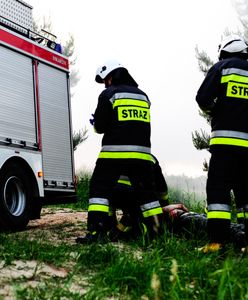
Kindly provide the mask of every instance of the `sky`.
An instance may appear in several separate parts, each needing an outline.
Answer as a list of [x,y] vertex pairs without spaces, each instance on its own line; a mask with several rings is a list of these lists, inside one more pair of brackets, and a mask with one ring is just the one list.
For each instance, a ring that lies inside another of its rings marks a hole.
[[[53,25],[54,34],[58,37],[57,41],[63,43],[71,33],[75,40],[76,67],[79,71],[80,81],[73,90],[72,107],[73,130],[77,132],[81,128],[88,128],[88,139],[78,147],[75,153],[75,163],[76,171],[92,171],[101,147],[102,135],[96,134],[89,123],[89,118],[96,108],[98,96],[104,88],[102,84],[97,84],[94,80],[97,67],[110,59],[116,59],[126,67],[137,82],[142,90],[148,94],[151,102],[152,151],[158,159],[165,174],[170,175],[184,175],[192,177],[207,175],[203,170],[203,159],[209,159],[210,155],[206,150],[199,151],[194,148],[191,135],[196,130],[204,130],[210,133],[210,127],[200,115],[195,98],[198,89],[204,78],[198,67],[198,62],[195,55],[195,47],[205,51],[213,60],[217,62],[217,49],[224,31],[228,28],[231,32],[241,28],[237,13],[231,0],[175,0],[171,1],[157,0],[80,0],[65,1],[57,0],[24,0],[33,6],[33,16],[36,20],[40,20],[44,17],[50,17]],[[248,0],[236,0],[241,7]]]

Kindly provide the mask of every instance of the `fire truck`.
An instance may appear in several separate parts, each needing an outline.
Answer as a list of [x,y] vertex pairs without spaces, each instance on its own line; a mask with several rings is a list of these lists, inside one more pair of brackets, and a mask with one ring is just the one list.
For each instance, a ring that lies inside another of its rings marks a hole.
[[32,6],[22,0],[0,0],[0,230],[21,230],[25,228],[30,220],[40,218],[41,206],[49,204],[74,202],[76,200],[72,132],[72,126],[70,100],[69,61],[61,52],[61,48],[52,35],[48,39],[46,34],[42,34],[33,32]]

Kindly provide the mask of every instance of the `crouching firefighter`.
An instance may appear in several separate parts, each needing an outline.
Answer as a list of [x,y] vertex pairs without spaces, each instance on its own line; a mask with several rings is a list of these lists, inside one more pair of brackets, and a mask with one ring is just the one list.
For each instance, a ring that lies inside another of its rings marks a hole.
[[[128,177],[126,176],[121,176],[117,184],[113,189],[111,193],[111,204],[112,204],[109,226],[110,229],[108,235],[109,240],[112,241],[126,240],[126,241],[134,239],[141,238],[146,240],[146,234],[147,230],[144,215],[141,210],[135,199],[137,199],[137,191],[133,187]],[[159,202],[162,208],[163,208],[169,204],[168,195],[168,187],[162,172],[161,168],[157,159],[154,155],[154,162],[153,171],[155,186],[155,190],[156,198]],[[115,210],[117,209],[122,211],[122,215],[120,219],[116,218]],[[163,217],[163,224],[165,230],[166,228],[165,223]],[[160,233],[164,233],[164,230],[161,230]]]
[[[168,190],[167,185],[158,162],[154,166],[157,199],[159,200],[163,210],[164,218],[164,226],[167,231],[174,235],[189,239],[206,241],[208,237],[207,230],[207,215],[204,213],[198,213],[190,211],[181,203],[175,203],[169,204]],[[110,228],[113,228],[109,231],[108,236],[109,240],[114,242],[136,240],[144,235],[145,226],[143,222],[143,216],[140,214],[139,209],[134,207],[135,192],[132,188],[131,184],[127,177],[121,176],[121,177],[117,185],[112,192],[111,201],[117,208],[122,210],[123,214],[119,221],[114,214],[110,216]],[[246,244],[245,239],[244,224],[231,223],[230,228],[230,233],[226,241],[231,244],[236,248],[242,249]]]
[[147,95],[141,90],[126,68],[118,62],[114,61],[109,61],[98,68],[95,77],[96,82],[105,84],[105,89],[99,96],[97,105],[92,123],[96,132],[103,135],[102,144],[102,148],[99,155],[90,181],[89,194],[88,217],[87,224],[88,232],[86,236],[77,238],[75,242],[82,243],[89,243],[107,240],[108,222],[110,204],[111,192],[122,174],[128,176],[137,196],[134,200],[141,210],[150,240],[154,238],[159,234],[162,229],[161,222],[163,215],[161,206],[159,202],[156,198],[153,171],[154,159],[151,153],[150,130],[151,132],[150,119],[150,101]]

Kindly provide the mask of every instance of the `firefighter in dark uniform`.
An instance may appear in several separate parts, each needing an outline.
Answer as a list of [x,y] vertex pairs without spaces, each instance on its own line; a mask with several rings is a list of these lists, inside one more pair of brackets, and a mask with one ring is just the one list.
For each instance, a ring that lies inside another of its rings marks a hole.
[[207,215],[207,224],[210,242],[201,250],[204,252],[216,251],[222,248],[227,240],[230,233],[231,213],[231,191],[233,191],[238,212],[238,220],[244,220],[245,226],[246,238],[248,232],[247,228],[248,220],[248,62],[247,45],[242,37],[235,35],[230,35],[225,38],[219,47],[219,61],[211,67],[197,93],[196,100],[199,106],[204,112],[210,116],[212,132],[210,142],[210,149],[211,155],[206,189],[207,193],[208,212]]
[[[116,186],[112,189],[111,193],[110,200],[112,206],[109,225],[110,230],[109,231],[108,236],[111,241],[117,241],[122,238],[133,239],[137,238],[142,236],[143,231],[147,230],[144,221],[143,223],[144,218],[142,212],[139,207],[136,203],[135,199],[138,197],[137,192],[133,187],[128,177],[121,175],[118,181]],[[169,205],[168,192],[168,187],[157,158],[153,156],[154,159],[153,174],[155,186],[155,192],[156,198],[159,202],[162,208]],[[122,212],[122,216],[120,220],[117,220],[115,212],[119,208]]]
[[[167,231],[179,237],[183,236],[183,238],[206,241],[207,239],[207,217],[205,213],[198,213],[190,211],[181,203],[169,203],[171,202],[168,195],[168,187],[160,166],[158,161],[155,157],[154,173],[157,199],[159,200],[163,210],[165,227]],[[115,218],[115,213],[110,218],[110,225],[112,228],[108,234],[109,240],[113,242],[120,241],[125,241],[136,240],[142,236],[142,230],[145,226],[143,223],[143,217],[139,211],[139,207],[135,208],[135,203],[134,199],[136,198],[135,192],[131,185],[130,180],[122,175],[117,185],[114,188],[111,195],[111,203],[117,208],[122,210],[122,215],[120,219]],[[232,244],[236,247],[240,249],[245,246],[245,241],[244,224],[239,224],[231,223],[229,236],[227,242]]]
[[110,195],[113,188],[117,183],[121,175],[128,176],[137,195],[136,201],[142,213],[147,230],[148,235],[150,239],[155,238],[161,230],[162,209],[159,202],[156,198],[155,191],[153,173],[154,158],[151,154],[150,131],[150,102],[148,96],[141,90],[126,68],[117,61],[109,61],[98,68],[95,77],[96,82],[105,84],[105,88],[98,98],[98,103],[94,115],[94,128],[96,132],[103,135],[102,144],[102,148],[98,157],[90,183],[87,228],[88,226],[88,232],[86,236],[77,238],[76,242],[81,243],[97,242],[105,239],[108,228],[107,226],[110,207]]

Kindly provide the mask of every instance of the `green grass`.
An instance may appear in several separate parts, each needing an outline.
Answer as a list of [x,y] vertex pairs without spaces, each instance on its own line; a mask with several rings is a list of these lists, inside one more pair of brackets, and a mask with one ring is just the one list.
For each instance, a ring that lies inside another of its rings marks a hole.
[[[158,242],[144,248],[140,242],[125,244],[117,244],[111,243],[103,245],[95,245],[85,246],[62,244],[56,246],[45,239],[30,241],[26,232],[14,234],[0,234],[1,247],[0,261],[4,261],[6,265],[10,265],[16,260],[28,261],[33,260],[53,265],[57,267],[65,267],[68,271],[68,275],[64,278],[49,277],[39,278],[39,283],[37,287],[25,286],[26,278],[20,278],[8,283],[16,289],[16,299],[82,299],[79,290],[83,291],[83,299],[105,299],[113,297],[117,299],[202,299],[248,299],[248,257],[242,255],[230,247],[224,255],[216,254],[204,255],[196,250],[203,242],[174,237],[166,233]],[[72,288],[76,285],[77,289]]]
[[[86,246],[61,242],[57,244],[47,238],[45,231],[34,239],[28,231],[9,234],[0,233],[0,272],[18,260],[27,262],[36,260],[38,264],[45,264],[59,268],[64,268],[67,272],[65,277],[52,276],[48,277],[35,271],[32,278],[19,277],[6,280],[0,276],[0,289],[8,285],[15,291],[15,299],[19,300],[62,299],[78,299],[95,300],[110,299],[175,300],[244,300],[248,299],[248,257],[230,246],[225,253],[203,254],[196,249],[206,244],[204,240],[187,239],[166,233],[157,241],[148,246],[144,246],[141,241],[125,243],[112,243],[101,245],[97,244]],[[79,203],[70,207],[74,209],[87,208],[89,176],[80,178],[79,184]],[[194,199],[190,195],[184,198],[188,206],[195,211],[204,209],[190,200]],[[56,229],[57,233],[60,231],[61,240],[72,232],[63,230],[67,226],[73,226],[69,224]],[[36,280],[36,285],[29,284]]]

